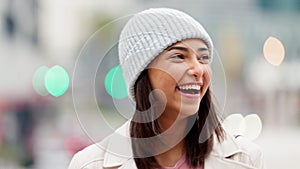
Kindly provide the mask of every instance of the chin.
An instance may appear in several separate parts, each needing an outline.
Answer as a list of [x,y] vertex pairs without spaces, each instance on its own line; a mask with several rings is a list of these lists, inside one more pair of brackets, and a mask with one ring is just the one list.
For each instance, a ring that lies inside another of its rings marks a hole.
[[197,112],[198,114],[199,106],[192,105],[190,106],[182,106],[181,110],[180,111],[181,113],[180,114],[182,118],[186,118],[190,116],[195,115]]

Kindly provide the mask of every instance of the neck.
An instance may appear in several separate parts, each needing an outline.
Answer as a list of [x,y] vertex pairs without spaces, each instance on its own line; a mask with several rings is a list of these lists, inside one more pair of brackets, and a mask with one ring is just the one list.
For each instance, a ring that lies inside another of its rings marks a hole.
[[[162,115],[158,120],[163,138],[165,140],[170,143],[175,143],[176,141],[176,144],[178,143],[185,138],[186,134],[186,130],[188,122],[188,119],[186,118],[183,119],[179,118],[175,119],[169,118],[164,118]],[[171,144],[174,145],[176,145],[175,144]]]
[[184,151],[185,141],[183,140],[180,142],[172,148],[165,152],[161,154],[155,156],[155,158],[160,165],[164,167],[172,167],[176,165],[176,164],[180,159],[185,152]]
[[180,117],[180,114],[172,113],[166,113],[164,112],[158,119],[158,121],[162,131],[163,132],[167,130],[172,129],[172,128],[176,130],[177,133],[179,128],[184,129],[185,129],[188,121],[186,117],[184,118]]
[[188,122],[187,118],[182,119],[180,118],[174,119],[174,117],[166,117],[162,115],[158,120],[159,124],[161,128],[162,136],[165,143],[168,143],[169,149],[166,151],[160,154],[155,156],[155,158],[160,165],[163,166],[174,166],[179,159],[181,158],[184,153],[185,147],[185,140],[187,123]]

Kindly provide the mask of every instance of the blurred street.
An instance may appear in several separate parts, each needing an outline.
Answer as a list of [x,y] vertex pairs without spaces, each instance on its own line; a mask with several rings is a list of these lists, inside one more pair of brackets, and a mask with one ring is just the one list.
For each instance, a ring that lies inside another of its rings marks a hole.
[[[243,117],[254,113],[262,123],[262,131],[254,142],[260,146],[265,156],[267,169],[298,169],[300,156],[300,34],[300,0],[204,0],[200,1],[194,0],[154,0],[75,0],[1,0],[0,8],[0,169],[66,169],[74,153],[111,133],[127,119],[131,118],[134,104],[128,97],[118,98],[110,92],[105,83],[108,74],[119,66],[117,45],[121,28],[133,13],[152,7],[168,7],[182,10],[192,15],[204,25],[214,42],[214,59],[211,64],[213,75],[211,87],[223,118],[235,113]],[[117,94],[128,94],[124,91]]]

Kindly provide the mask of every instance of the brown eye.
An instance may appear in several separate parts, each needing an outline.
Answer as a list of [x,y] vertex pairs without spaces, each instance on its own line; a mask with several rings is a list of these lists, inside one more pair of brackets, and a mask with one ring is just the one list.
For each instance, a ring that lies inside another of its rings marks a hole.
[[184,59],[184,56],[181,54],[175,54],[170,57],[173,59]]
[[203,55],[198,58],[199,62],[204,63],[202,64],[207,64],[211,62],[211,57],[208,55]]

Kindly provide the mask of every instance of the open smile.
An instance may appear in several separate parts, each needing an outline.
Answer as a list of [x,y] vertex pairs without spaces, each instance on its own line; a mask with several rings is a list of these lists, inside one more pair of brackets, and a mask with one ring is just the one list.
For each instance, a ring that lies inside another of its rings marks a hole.
[[202,84],[198,83],[188,83],[186,84],[182,84],[176,87],[182,95],[190,98],[197,98],[199,97],[201,92]]

